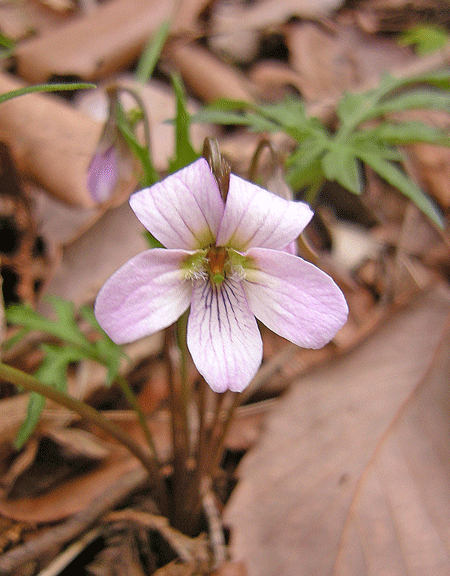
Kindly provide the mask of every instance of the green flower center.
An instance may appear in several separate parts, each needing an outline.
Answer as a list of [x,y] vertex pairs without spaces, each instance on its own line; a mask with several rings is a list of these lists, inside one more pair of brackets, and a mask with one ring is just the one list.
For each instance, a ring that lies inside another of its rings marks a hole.
[[245,269],[251,267],[251,261],[240,253],[231,248],[227,248],[222,246],[211,245],[210,247],[198,251],[186,259],[183,264],[184,273],[186,280],[197,280],[201,279],[205,280],[209,279],[214,285],[219,286],[223,283],[226,277],[230,277],[236,280],[242,279],[246,277]]

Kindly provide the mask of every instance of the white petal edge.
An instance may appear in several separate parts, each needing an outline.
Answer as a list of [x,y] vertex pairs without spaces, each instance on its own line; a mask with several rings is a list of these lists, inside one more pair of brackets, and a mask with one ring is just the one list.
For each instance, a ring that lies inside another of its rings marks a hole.
[[313,213],[307,203],[288,201],[232,174],[224,213],[217,237],[217,245],[229,246],[241,252],[253,247],[260,247],[281,250],[297,238],[312,218]]
[[260,248],[255,248],[248,251],[247,256],[252,259],[257,269],[246,270],[246,279],[242,282],[251,310],[259,320],[274,332],[300,346],[307,348],[321,348],[331,340],[347,320],[348,308],[344,295],[331,277],[312,264],[298,257],[283,252]]
[[223,214],[224,206],[216,182],[207,162],[204,158],[200,159],[150,187],[134,193],[130,198],[130,205],[140,221],[166,248],[194,250],[205,247],[214,241]]
[[188,347],[195,365],[200,373],[215,392],[224,392],[228,389],[239,393],[247,387],[259,368],[262,358],[262,342],[256,320],[249,308],[241,283],[228,279],[219,288],[208,282],[198,282],[193,291],[190,314],[188,319],[187,336]]
[[122,344],[136,340],[165,328],[177,320],[189,306],[192,290],[192,283],[184,280],[184,276],[181,268],[182,262],[192,253],[180,250],[153,249],[139,254],[130,260],[112,275],[99,291],[95,304],[95,315],[100,325],[112,340],[118,344]]

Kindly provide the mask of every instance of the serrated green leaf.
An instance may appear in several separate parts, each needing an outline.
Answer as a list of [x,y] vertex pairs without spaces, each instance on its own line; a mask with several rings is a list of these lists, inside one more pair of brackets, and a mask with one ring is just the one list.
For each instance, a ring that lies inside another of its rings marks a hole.
[[353,93],[345,93],[338,104],[337,110],[337,114],[342,124],[355,124],[355,119],[357,119],[357,123],[360,123],[367,113],[371,111],[376,101],[374,97],[374,91],[369,91],[363,94]]
[[434,222],[441,228],[444,228],[444,220],[439,210],[427,195],[416,185],[396,166],[390,162],[385,160],[378,155],[366,151],[358,150],[358,157],[367,164],[384,179],[410,199]]
[[67,380],[66,378],[68,365],[72,362],[76,362],[89,357],[88,352],[72,346],[66,346],[62,347],[53,345],[42,345],[42,348],[45,352],[45,357],[35,374],[36,378],[43,383],[53,387],[60,391],[65,392],[67,388]]
[[302,126],[309,120],[306,114],[306,109],[304,104],[299,98],[288,97],[282,101],[272,104],[256,106],[255,109],[258,113],[267,118],[274,121],[282,126],[287,126],[291,127],[296,126]]
[[310,185],[318,179],[323,177],[323,172],[321,164],[321,158],[327,148],[328,140],[319,138],[311,138],[306,140],[298,146],[297,150],[288,158],[287,163],[288,168],[287,179],[292,188],[299,189],[305,186]]
[[[67,392],[67,372],[68,366],[71,362],[78,361],[86,357],[86,353],[77,348],[69,346],[62,348],[50,345],[43,345],[42,348],[45,352],[45,357],[41,365],[35,373],[35,377],[44,384],[55,388],[61,392]],[[26,442],[36,427],[45,404],[45,397],[32,393],[30,397],[27,410],[27,415],[19,430],[15,444],[19,448]]]
[[349,139],[349,143],[355,151],[376,155],[381,158],[395,162],[401,162],[405,160],[404,154],[397,148],[385,141],[369,138],[367,138],[364,131],[358,131],[351,135]]
[[106,384],[109,385],[116,379],[119,373],[121,359],[127,357],[121,346],[114,343],[107,335],[99,325],[92,308],[85,306],[80,309],[80,313],[91,325],[96,331],[102,335],[102,338],[91,344],[93,356],[108,368],[108,371]]
[[444,131],[434,126],[418,121],[396,122],[384,122],[375,128],[367,129],[359,131],[359,136],[363,139],[375,141],[382,140],[390,144],[398,145],[422,142],[427,143],[446,146],[450,145],[450,138],[446,135]]
[[322,164],[325,176],[330,180],[334,180],[356,195],[361,193],[361,179],[359,161],[356,157],[355,151],[351,147],[334,146],[322,157]]
[[399,112],[407,110],[418,109],[429,109],[450,110],[450,94],[439,91],[435,91],[427,89],[418,89],[401,94],[379,104],[373,109],[371,117],[378,116],[395,112]]
[[23,328],[10,338],[6,340],[2,343],[2,346],[4,350],[9,350],[11,349],[23,339],[29,332],[29,330],[25,328]]
[[[29,331],[33,330],[40,331],[64,340],[81,346],[85,345],[87,341],[77,326],[73,318],[69,319],[66,309],[62,303],[58,313],[62,315],[62,320],[51,320],[42,316],[27,305],[20,304],[8,307],[5,312],[6,320],[12,324],[22,326]],[[53,305],[57,308],[58,304],[56,300],[53,300]]]
[[26,417],[20,427],[15,440],[15,446],[18,450],[24,445],[35,429],[39,421],[39,419],[44,408],[46,399],[42,396],[35,393],[31,393],[27,408],[27,412]]

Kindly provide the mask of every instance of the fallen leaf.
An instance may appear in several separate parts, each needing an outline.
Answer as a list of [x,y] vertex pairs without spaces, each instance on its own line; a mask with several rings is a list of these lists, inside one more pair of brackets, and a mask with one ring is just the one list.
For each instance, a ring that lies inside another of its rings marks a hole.
[[[447,288],[438,287],[408,308],[398,312],[363,344],[344,357],[298,381],[278,404],[266,423],[266,430],[258,447],[245,457],[240,469],[240,481],[226,509],[225,520],[232,528],[232,557],[246,562],[250,576],[330,575],[338,558],[339,574],[368,574],[362,563],[365,553],[368,560],[385,557],[399,549],[399,541],[408,535],[402,532],[392,539],[374,537],[392,532],[392,513],[388,516],[388,495],[378,491],[379,499],[367,500],[380,486],[371,470],[380,453],[380,446],[401,417],[408,403],[415,405],[414,413],[422,413],[424,407],[415,399],[417,387],[424,387],[423,394],[434,407],[432,412],[421,417],[428,427],[414,423],[413,411],[409,417],[413,459],[409,461],[410,471],[401,460],[393,470],[389,485],[401,501],[396,510],[398,530],[410,524],[410,530],[422,536],[414,542],[418,555],[414,555],[410,546],[403,553],[410,566],[422,566],[422,570],[393,572],[388,574],[436,574],[435,550],[442,561],[444,533],[449,531],[448,416],[448,394],[435,395],[431,381],[421,384],[446,327],[450,306],[450,293]],[[372,519],[380,512],[378,523],[372,522],[368,552],[364,551],[355,533],[358,520],[369,507]],[[353,569],[345,570],[344,562],[351,561],[350,547],[360,555],[353,558]],[[448,575],[450,563],[447,555],[443,562]],[[379,576],[389,573],[375,570],[369,572]],[[448,372],[443,372],[442,378],[448,382]],[[434,423],[434,412],[442,416]],[[413,484],[411,474],[419,479]],[[388,462],[394,465],[392,453]],[[372,487],[365,483],[370,478]]]
[[249,86],[249,82],[241,72],[234,67],[223,62],[214,56],[200,45],[192,43],[187,43],[183,40],[169,42],[163,53],[163,62],[171,68],[179,71],[184,81],[196,96],[207,102],[213,101],[219,98],[226,98],[249,101],[253,99]]
[[102,4],[95,10],[83,17],[76,18],[44,35],[39,36],[21,44],[14,52],[19,75],[31,83],[45,82],[54,77],[74,77],[86,80],[93,80],[105,77],[109,74],[125,67],[136,59],[145,45],[161,23],[170,17],[175,5],[173,0],[162,2],[158,0],[113,0]]
[[100,465],[59,485],[44,493],[35,497],[9,498],[4,496],[0,497],[0,514],[16,520],[32,523],[45,523],[59,521],[81,510],[88,508],[93,501],[102,494],[123,475],[141,466],[139,462],[128,454],[124,449],[117,449],[112,455]]

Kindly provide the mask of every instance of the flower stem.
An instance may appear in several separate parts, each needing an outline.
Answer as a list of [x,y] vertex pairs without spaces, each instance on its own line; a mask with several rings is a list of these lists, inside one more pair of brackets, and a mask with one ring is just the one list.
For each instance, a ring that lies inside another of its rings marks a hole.
[[190,389],[188,385],[187,363],[188,363],[189,352],[187,346],[187,326],[188,314],[187,312],[181,316],[176,325],[176,330],[177,342],[180,354],[180,362],[179,366],[180,376],[181,400],[182,419],[184,431],[185,455],[191,455],[189,418],[188,414],[191,397]]
[[242,395],[239,393],[232,392],[231,404],[223,421],[220,419],[221,413],[217,414],[217,426],[213,429],[208,452],[206,475],[214,477],[215,472],[221,461],[225,440],[236,410],[242,401]]
[[165,513],[167,506],[167,497],[164,480],[153,457],[145,451],[125,432],[106,418],[97,410],[85,403],[62,393],[53,388],[42,383],[34,377],[17,369],[0,362],[0,378],[9,382],[28,391],[35,392],[71,410],[94,424],[99,428],[117,440],[131,452],[135,457],[139,459],[148,472],[151,480],[155,482],[155,488],[162,512]]
[[184,416],[184,411],[182,406],[180,356],[180,351],[175,341],[175,330],[173,326],[166,330],[164,346],[164,353],[167,363],[171,420],[173,460],[172,493],[170,516],[172,524],[178,529],[183,530],[185,521],[183,510],[184,510],[184,494],[187,483],[187,478],[185,444],[185,426],[183,422]]

